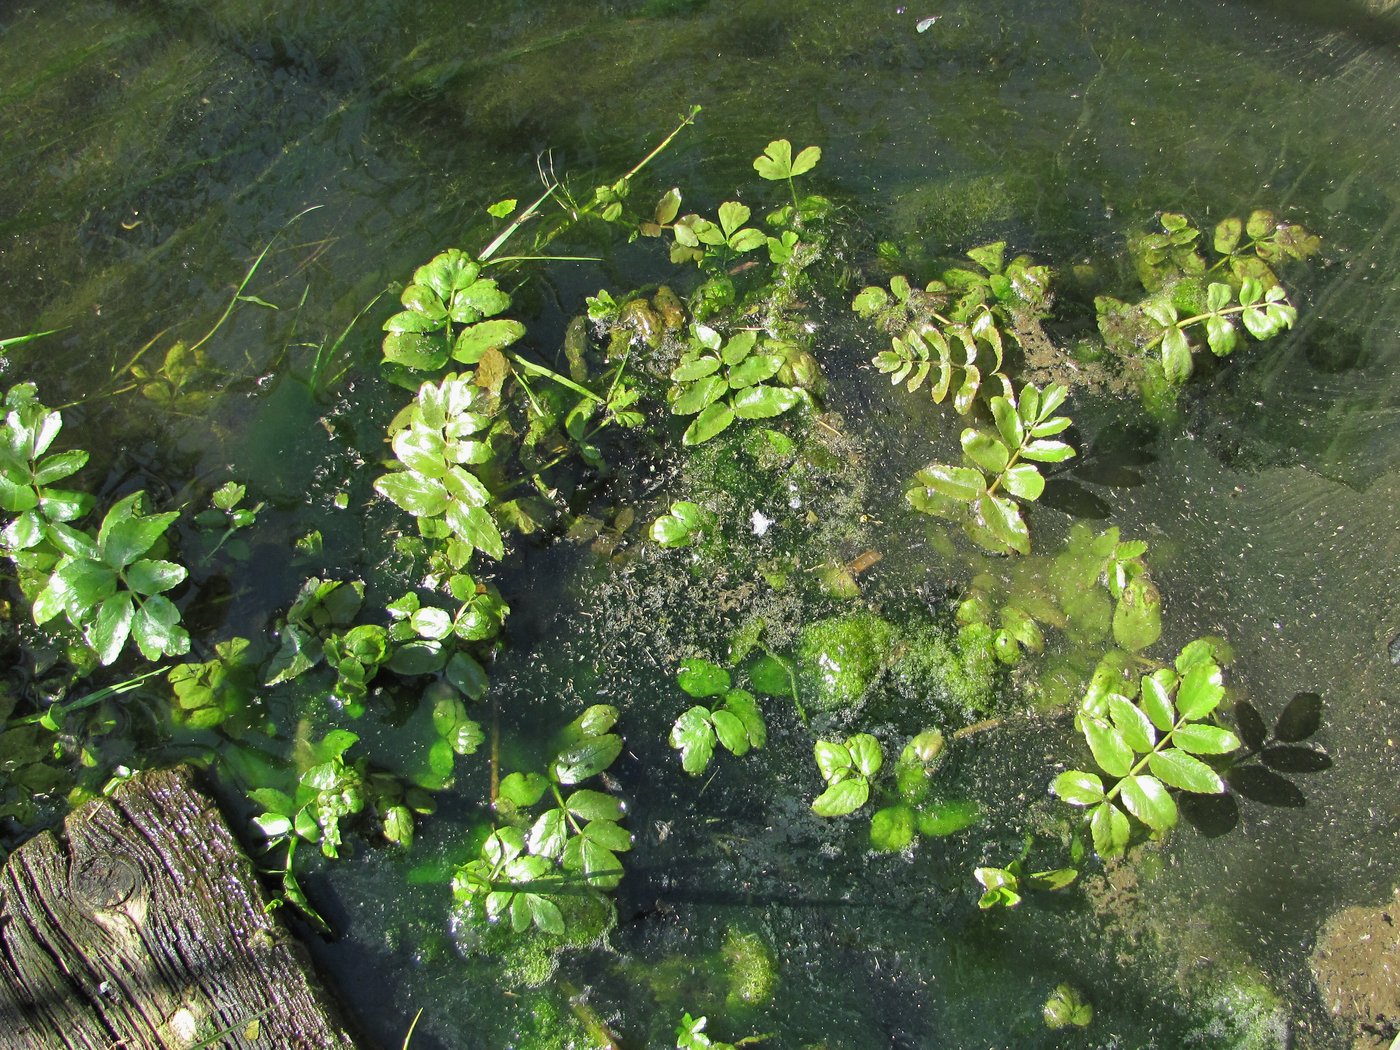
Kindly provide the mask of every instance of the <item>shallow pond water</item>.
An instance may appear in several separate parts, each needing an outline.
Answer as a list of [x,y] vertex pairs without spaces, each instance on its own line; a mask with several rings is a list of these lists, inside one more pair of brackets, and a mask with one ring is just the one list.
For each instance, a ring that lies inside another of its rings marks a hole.
[[[163,507],[206,507],[209,490],[235,477],[265,506],[238,560],[192,568],[188,616],[197,642],[267,635],[308,575],[363,578],[380,607],[408,582],[383,541],[408,520],[374,493],[387,425],[407,395],[376,374],[389,297],[374,298],[443,248],[483,246],[497,228],[485,206],[535,191],[543,165],[585,190],[628,169],[696,103],[704,112],[640,177],[647,200],[676,184],[703,211],[739,195],[759,211],[782,201],[756,182],[750,162],[777,136],[824,150],[811,187],[837,201],[846,246],[810,305],[832,434],[792,426],[826,450],[794,507],[787,489],[735,488],[722,505],[741,550],[731,565],[656,549],[644,525],[705,474],[678,446],[647,450],[623,491],[590,488],[591,514],[635,506],[639,520],[615,546],[516,537],[494,580],[513,609],[489,696],[506,762],[523,761],[588,702],[617,705],[627,749],[611,773],[635,839],[606,945],[564,954],[540,990],[509,980],[454,927],[441,871],[471,854],[489,774],[481,754],[465,760],[409,852],[360,841],[342,862],[309,865],[304,885],[337,935],[311,940],[318,961],[341,987],[376,989],[346,1003],[370,1045],[397,1047],[421,1007],[412,1047],[553,1047],[594,1018],[627,1047],[664,1046],[683,1012],[708,1013],[717,1039],[766,1032],[773,1047],[1348,1046],[1309,969],[1321,927],[1340,907],[1386,901],[1400,876],[1400,800],[1395,793],[1400,561],[1400,15],[1383,5],[1207,0],[999,0],[926,4],[694,0],[439,3],[149,0],[11,7],[0,18],[0,338],[59,329],[4,353],[6,384],[32,380],[65,417],[64,439],[93,453],[84,477],[104,499],[145,487]],[[1231,698],[1273,720],[1297,694],[1321,696],[1320,768],[1292,771],[1108,869],[1089,859],[1076,886],[1008,910],[979,911],[972,868],[1011,861],[1029,832],[1048,867],[1065,861],[1046,784],[1084,751],[1067,716],[1025,714],[959,743],[941,774],[986,810],[977,827],[891,855],[870,851],[867,820],[814,817],[813,732],[911,737],[930,713],[889,703],[803,725],[785,705],[770,706],[767,750],[688,779],[665,736],[687,701],[673,679],[683,657],[723,658],[732,631],[762,616],[778,649],[845,604],[776,590],[753,567],[788,536],[808,536],[825,559],[881,552],[854,602],[903,625],[948,616],[971,571],[903,500],[909,477],[933,456],[952,457],[962,420],[892,388],[866,364],[880,339],[849,313],[850,295],[880,277],[878,241],[925,263],[997,239],[1083,281],[1061,295],[1064,316],[1127,272],[1123,239],[1166,209],[1213,221],[1266,206],[1322,235],[1322,253],[1289,273],[1300,323],[1275,341],[1247,346],[1185,392],[1174,418],[1154,421],[1133,398],[1072,394],[1078,458],[1057,475],[1032,515],[1038,546],[1081,522],[1146,540],[1164,607],[1163,653],[1205,633],[1229,638]],[[532,346],[549,361],[587,295],[686,278],[654,243],[625,246],[585,230],[569,246],[602,261],[540,265],[514,294]],[[346,722],[378,762],[411,769],[432,733],[425,715],[399,703]],[[158,374],[168,348],[209,331],[268,242],[248,294],[210,339],[198,372]],[[1096,1011],[1087,1029],[1047,1030],[1041,1007],[1060,982],[1074,983]],[[306,698],[266,700],[276,754],[289,755]],[[156,404],[132,365],[176,385]],[[734,527],[757,512],[774,522],[772,538]],[[242,785],[213,769],[240,821]],[[294,541],[319,529],[321,552],[297,555]]]

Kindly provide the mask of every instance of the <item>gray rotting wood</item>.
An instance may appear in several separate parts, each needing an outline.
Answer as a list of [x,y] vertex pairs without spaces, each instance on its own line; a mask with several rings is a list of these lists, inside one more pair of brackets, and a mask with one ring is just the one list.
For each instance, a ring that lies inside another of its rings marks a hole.
[[68,817],[61,835],[45,831],[13,852],[0,873],[0,1049],[77,1048],[88,1050],[172,1050],[194,1046],[222,1031],[209,1046],[253,1050],[318,1050],[354,1047],[354,1042],[328,1008],[301,947],[270,912],[252,866],[213,804],[195,789],[188,771],[146,772]]

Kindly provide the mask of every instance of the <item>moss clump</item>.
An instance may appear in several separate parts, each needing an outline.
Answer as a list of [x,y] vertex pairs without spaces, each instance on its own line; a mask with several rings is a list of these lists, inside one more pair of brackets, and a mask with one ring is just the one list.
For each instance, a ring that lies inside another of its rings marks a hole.
[[558,1002],[558,994],[550,990],[542,990],[536,993],[517,1000],[507,1008],[506,1018],[511,1030],[499,1045],[507,1045],[525,1050],[579,1050],[600,1045],[597,1036],[573,1013]]
[[852,707],[861,701],[868,687],[885,665],[896,637],[893,626],[871,612],[856,612],[814,622],[803,628],[798,639],[796,651],[800,694],[804,703],[818,711],[831,711]]
[[1003,675],[995,650],[995,633],[989,626],[981,624],[966,625],[953,640],[931,622],[916,627],[901,639],[900,656],[891,669],[891,686],[906,700],[926,704],[951,720],[985,718],[996,709]]
[[730,1011],[745,1007],[763,1006],[772,998],[778,978],[778,964],[775,954],[762,936],[755,932],[747,932],[731,926],[727,929],[722,948],[722,952],[728,983],[726,1005]]
[[1277,995],[1263,982],[1248,975],[1230,975],[1224,977],[1193,1004],[1204,1017],[1185,1037],[1182,1045],[1192,1047],[1208,1047],[1220,1050],[1282,1050],[1292,1044],[1287,1013]]
[[561,936],[534,929],[515,934],[508,922],[489,922],[477,899],[461,902],[453,910],[455,940],[463,954],[489,956],[494,960],[499,981],[508,988],[539,988],[551,981],[558,967],[559,957],[565,951],[596,947],[616,922],[616,910],[611,901],[600,894],[559,897],[556,901],[564,916],[566,933]]

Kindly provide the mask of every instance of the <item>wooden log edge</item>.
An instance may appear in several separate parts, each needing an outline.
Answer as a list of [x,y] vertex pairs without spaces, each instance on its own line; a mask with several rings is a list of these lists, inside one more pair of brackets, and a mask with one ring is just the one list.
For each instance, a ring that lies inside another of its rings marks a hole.
[[0,1047],[105,1050],[185,1050],[202,1045],[251,1050],[329,1050],[357,1045],[312,969],[308,954],[270,908],[254,869],[212,801],[196,788],[191,770],[146,771],[67,817],[61,831],[45,831],[13,851],[0,872]]

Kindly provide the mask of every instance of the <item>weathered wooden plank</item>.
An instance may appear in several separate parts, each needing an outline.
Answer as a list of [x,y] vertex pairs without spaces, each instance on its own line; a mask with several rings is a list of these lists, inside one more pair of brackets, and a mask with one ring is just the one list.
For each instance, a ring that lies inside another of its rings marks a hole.
[[212,1045],[257,1050],[352,1048],[354,1042],[328,1008],[301,947],[270,912],[251,865],[213,804],[195,789],[187,771],[146,772],[67,818],[62,834],[45,832],[16,849],[0,872],[0,1047],[99,1050],[171,1050],[190,1047],[215,1033],[229,1031]]

